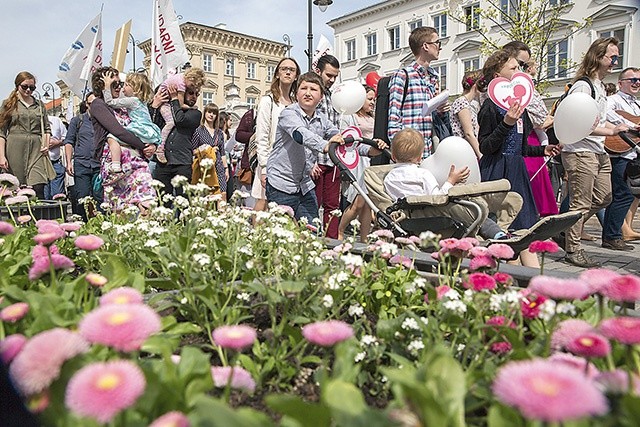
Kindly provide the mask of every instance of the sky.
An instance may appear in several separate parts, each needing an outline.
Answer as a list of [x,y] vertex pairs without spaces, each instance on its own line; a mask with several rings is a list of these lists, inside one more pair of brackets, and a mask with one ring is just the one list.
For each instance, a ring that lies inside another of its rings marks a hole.
[[[150,38],[153,0],[58,0],[54,2],[43,0],[26,0],[14,1],[2,0],[0,19],[0,51],[2,55],[0,70],[0,100],[6,98],[14,87],[14,80],[19,71],[28,70],[37,77],[38,93],[43,94],[42,84],[46,82],[55,83],[58,65],[70,45],[91,19],[97,15],[103,6],[103,51],[107,65],[111,57],[116,30],[128,20],[132,19],[131,33],[137,41],[143,41]],[[213,26],[223,22],[229,30],[281,42],[285,33],[292,38],[292,55],[305,69],[306,59],[304,52],[307,45],[307,0],[172,0],[177,14],[182,16],[181,22],[192,22]],[[320,34],[324,34],[333,43],[333,30],[325,23],[333,19],[377,3],[383,0],[334,0],[333,4],[323,13],[314,5],[313,12],[314,50]],[[136,67],[142,67],[143,51],[136,49]],[[131,69],[132,54],[128,54],[124,69]],[[56,97],[60,96],[56,85]]]

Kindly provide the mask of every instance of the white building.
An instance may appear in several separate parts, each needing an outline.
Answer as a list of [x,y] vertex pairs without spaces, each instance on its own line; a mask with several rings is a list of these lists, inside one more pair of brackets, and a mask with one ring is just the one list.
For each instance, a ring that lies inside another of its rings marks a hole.
[[[439,60],[430,63],[441,75],[441,89],[449,89],[452,94],[462,93],[461,81],[465,70],[481,68],[485,58],[481,53],[482,37],[471,25],[453,19],[449,14],[449,2],[441,0],[387,0],[332,20],[327,24],[334,29],[334,53],[341,63],[342,80],[356,79],[363,81],[368,72],[375,71],[382,75],[387,75],[412,61],[413,57],[408,45],[409,34],[416,26],[431,26],[436,28],[442,41],[442,49]],[[629,66],[640,67],[640,60],[637,55],[640,50],[640,17],[638,0],[547,0],[552,4],[563,5],[562,24],[569,26],[573,23],[591,19],[591,24],[564,40],[560,34],[548,44],[549,50],[540,72],[553,77],[549,80],[554,84],[547,91],[551,97],[559,96],[573,76],[573,70],[564,68],[567,60],[580,62],[583,55],[593,41],[599,37],[616,36],[620,41],[620,58],[617,68],[607,81],[617,82],[617,72]],[[461,0],[456,2],[456,10],[469,17],[478,19],[478,8],[487,7],[486,0]],[[498,25],[489,26],[490,37],[499,39],[502,45],[510,40],[500,38]],[[506,6],[519,0],[502,0]]]

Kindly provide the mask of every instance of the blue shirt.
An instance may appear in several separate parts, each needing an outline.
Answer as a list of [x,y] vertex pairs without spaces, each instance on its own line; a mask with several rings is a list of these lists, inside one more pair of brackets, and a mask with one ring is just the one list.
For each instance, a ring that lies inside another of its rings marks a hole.
[[65,139],[64,144],[72,145],[74,149],[74,162],[88,168],[100,168],[100,163],[94,157],[95,144],[94,143],[94,131],[92,123],[87,112],[79,116],[75,116],[71,119]]
[[[267,162],[267,179],[270,185],[280,191],[290,194],[294,194],[300,192],[304,195],[315,187],[310,175],[312,168],[316,162],[316,154],[322,152],[329,139],[339,132],[338,128],[323,114],[317,111],[311,118],[306,114],[297,102],[285,108],[279,117],[275,140]],[[301,137],[301,143],[295,141],[293,133],[298,133]]]

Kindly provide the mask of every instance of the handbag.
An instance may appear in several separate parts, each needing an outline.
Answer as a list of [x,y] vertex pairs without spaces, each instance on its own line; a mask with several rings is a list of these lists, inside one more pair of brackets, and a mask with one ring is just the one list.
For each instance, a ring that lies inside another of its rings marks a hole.
[[239,170],[238,175],[238,179],[240,183],[247,185],[251,185],[253,182],[253,175],[254,177],[253,171],[249,168],[243,168]]

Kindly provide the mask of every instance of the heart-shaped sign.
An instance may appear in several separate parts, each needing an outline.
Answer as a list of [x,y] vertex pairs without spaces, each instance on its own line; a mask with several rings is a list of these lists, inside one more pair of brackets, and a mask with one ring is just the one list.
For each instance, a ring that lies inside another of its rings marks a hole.
[[[356,168],[360,159],[359,154],[356,148],[358,143],[339,145],[336,150],[336,154],[338,158],[348,169],[352,170]],[[349,126],[342,131],[342,135],[344,138],[349,137],[356,139],[362,138],[362,131],[356,126]]]
[[506,110],[508,110],[514,102],[519,101],[521,106],[526,107],[530,102],[533,96],[534,86],[532,79],[530,75],[522,72],[516,72],[510,81],[503,77],[497,77],[491,80],[488,89],[488,95],[495,104]]

